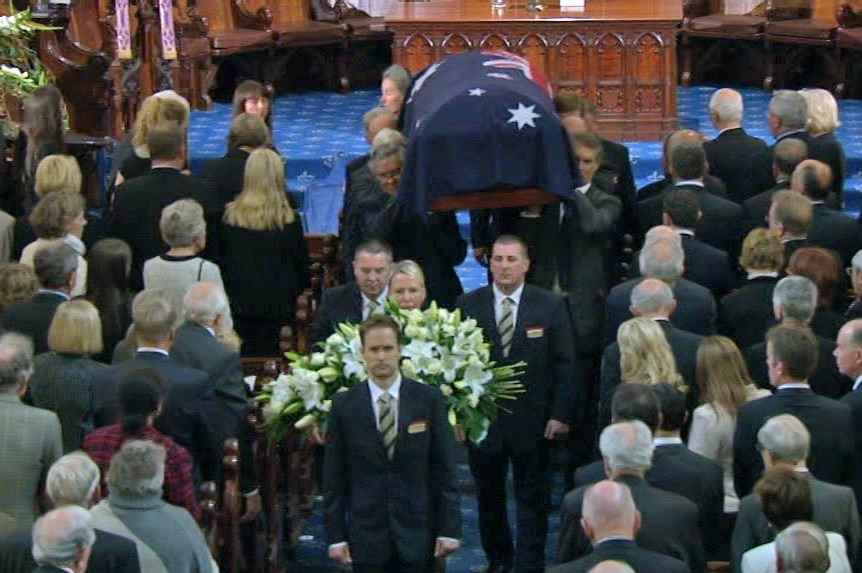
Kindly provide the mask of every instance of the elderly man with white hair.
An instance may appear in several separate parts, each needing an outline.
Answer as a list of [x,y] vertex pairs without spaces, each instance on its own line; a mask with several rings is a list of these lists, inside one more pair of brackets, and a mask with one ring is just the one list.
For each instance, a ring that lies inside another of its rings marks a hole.
[[89,512],[80,507],[68,506],[51,511],[37,520],[33,528],[33,557],[38,566],[33,573],[83,573],[88,571],[88,563],[95,536]]
[[592,567],[611,560],[628,564],[635,568],[638,573],[688,573],[688,568],[682,561],[655,552],[640,548],[635,542],[635,536],[641,525],[641,515],[634,503],[631,492],[625,484],[607,480],[600,482],[588,488],[584,496],[583,507],[582,528],[593,546],[593,551],[588,555],[573,562],[560,565],[550,569],[550,573],[587,573]]
[[[73,452],[62,457],[53,464],[47,474],[46,489],[48,495],[55,507],[78,506],[88,510],[97,496],[97,487],[100,481],[100,472],[95,462],[82,452]],[[87,569],[88,573],[140,573],[137,550],[134,543],[122,537],[97,528]],[[26,530],[0,538],[0,570],[4,573],[30,573],[36,566],[32,556],[33,540],[31,531]]]
[[[832,484],[816,479],[809,470],[807,464],[810,449],[811,437],[807,428],[796,416],[784,414],[769,419],[758,432],[757,438],[766,471],[777,465],[792,466],[796,471],[807,478],[810,484],[813,508],[812,521],[827,531],[839,533],[844,537],[850,562],[856,563],[860,556],[860,525],[855,496],[851,488]],[[742,498],[732,540],[732,563],[738,568],[744,553],[750,549],[771,542],[776,534],[764,514],[761,502],[755,493]]]
[[830,569],[829,546],[828,538],[823,530],[815,524],[808,522],[796,522],[778,534],[775,543],[776,564],[775,568],[778,573],[825,573]]
[[605,328],[605,344],[610,344],[615,338],[620,324],[632,317],[630,310],[630,297],[635,287],[646,278],[658,279],[670,285],[678,305],[671,319],[674,325],[686,331],[706,336],[714,333],[717,312],[715,299],[709,289],[683,278],[685,257],[681,240],[671,227],[659,226],[651,229],[647,234],[647,240],[639,255],[638,264],[642,277],[629,280],[612,288],[607,298]]
[[[641,421],[630,421],[613,424],[602,430],[599,443],[608,479],[628,487],[635,505],[641,512],[641,526],[635,538],[638,547],[666,555],[685,562],[693,573],[702,573],[707,570],[699,532],[698,508],[694,503],[678,495],[652,487],[644,479],[646,471],[651,467],[654,447],[651,430]],[[584,499],[588,488],[584,486],[571,491],[565,496],[561,510],[561,528],[557,559],[557,563],[565,563],[582,558],[590,552],[590,540],[581,527]]]
[[136,544],[141,572],[150,573],[213,573],[218,571],[211,557],[205,540],[196,522],[186,509],[169,504],[162,499],[162,492],[165,476],[166,451],[161,445],[145,440],[132,440],[125,443],[112,460],[107,476],[111,494],[91,510],[94,527],[106,530],[131,540]]
[[709,165],[709,172],[723,181],[726,185],[729,199],[739,203],[769,188],[772,184],[770,159],[766,143],[762,139],[749,135],[742,127],[744,105],[742,95],[733,89],[724,88],[715,91],[709,100],[709,111],[712,122],[719,134],[713,139],[702,143]]
[[184,323],[177,329],[170,355],[184,365],[208,373],[215,393],[218,418],[211,421],[218,434],[220,444],[229,438],[238,438],[240,447],[240,488],[246,499],[246,512],[242,519],[249,522],[259,513],[261,506],[254,469],[254,462],[252,445],[254,433],[247,420],[248,407],[247,389],[243,379],[239,354],[223,344],[217,336],[229,310],[229,303],[225,293],[219,285],[205,282],[191,284],[183,299]]

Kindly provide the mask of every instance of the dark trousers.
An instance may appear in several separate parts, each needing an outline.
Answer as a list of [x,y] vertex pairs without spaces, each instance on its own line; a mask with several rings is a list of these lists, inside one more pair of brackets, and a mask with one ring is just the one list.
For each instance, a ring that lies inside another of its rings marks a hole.
[[[490,564],[514,565],[516,573],[531,573],[544,571],[546,542],[548,526],[548,512],[550,501],[548,443],[539,437],[537,446],[531,451],[525,453],[515,452],[505,446],[499,453],[490,453],[471,446],[468,451],[471,471],[475,482],[478,503],[480,536],[482,545]],[[506,508],[506,481],[510,461],[512,466],[516,503],[517,539],[514,545]]]
[[432,573],[434,570],[434,565],[430,564],[406,562],[395,556],[387,563],[383,564],[366,564],[354,562],[352,566],[352,573]]
[[565,438],[569,456],[565,469],[564,482],[566,493],[574,488],[574,475],[577,468],[592,462],[596,459],[596,441],[597,429],[598,393],[601,365],[601,349],[589,354],[579,354],[577,360],[577,380],[579,391],[577,395],[577,403],[571,418],[572,422],[570,432]]

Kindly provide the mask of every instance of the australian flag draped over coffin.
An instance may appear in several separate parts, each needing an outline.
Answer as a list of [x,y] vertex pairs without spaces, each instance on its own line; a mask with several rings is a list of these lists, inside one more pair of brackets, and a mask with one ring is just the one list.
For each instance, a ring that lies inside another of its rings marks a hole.
[[405,105],[403,131],[409,142],[406,161],[400,183],[399,198],[420,213],[425,213],[430,203],[438,197],[491,189],[537,187],[563,197],[570,197],[577,180],[576,169],[565,132],[555,111],[546,78],[525,59],[510,53],[494,51],[471,51],[442,59],[424,70],[415,80]]

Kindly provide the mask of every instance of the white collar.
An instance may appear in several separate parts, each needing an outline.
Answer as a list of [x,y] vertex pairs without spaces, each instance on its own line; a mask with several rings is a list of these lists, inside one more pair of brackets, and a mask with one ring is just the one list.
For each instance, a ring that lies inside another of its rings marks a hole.
[[653,440],[653,444],[655,447],[669,445],[679,445],[683,443],[679,436],[675,436],[673,437],[655,437]]
[[779,391],[787,389],[810,389],[810,385],[808,383],[798,382],[791,382],[780,385],[777,389]]
[[793,130],[789,130],[781,133],[777,136],[776,137],[776,142],[777,142],[784,138],[797,133],[801,133],[806,131],[806,129],[797,129]]
[[681,236],[685,236],[694,237],[695,233],[694,234],[694,230],[685,228],[675,228],[674,230],[677,234]]
[[702,180],[684,180],[673,183],[676,188],[677,187],[685,185],[696,186],[702,188],[706,186]]
[[523,283],[513,292],[507,295],[500,290],[497,285],[492,283],[493,294],[494,294],[495,305],[501,305],[504,299],[509,298],[514,303],[516,307],[519,306],[520,299],[524,288],[525,283]]
[[137,347],[137,352],[146,352],[157,353],[162,354],[169,357],[169,352],[163,349],[154,347],[142,347]]
[[810,199],[810,204],[811,202],[812,206],[817,205],[822,205],[826,203],[823,201],[817,200],[819,201],[811,200]]
[[862,386],[862,375],[858,376],[857,376],[854,382],[854,384],[851,391],[855,391],[861,384]]
[[48,293],[56,295],[61,297],[68,301],[71,299],[70,295],[67,293],[62,291],[50,289],[39,289],[38,293]]
[[738,129],[742,129],[741,125],[732,127],[725,128],[720,130],[717,135],[716,138],[720,136],[724,133],[728,131]]
[[620,535],[616,535],[614,536],[608,536],[597,540],[594,545],[598,545],[605,542],[610,541],[633,541],[634,538]]
[[782,244],[785,244],[792,241],[805,240],[807,239],[807,236],[804,236],[800,237],[792,237],[782,238],[781,240]]
[[84,256],[86,253],[86,247],[82,240],[76,236],[72,234],[66,234],[61,240],[68,245],[74,249],[79,256]]
[[368,297],[360,290],[360,292],[363,303],[362,307],[365,309],[372,301],[379,306],[377,307],[382,307],[388,296],[388,286],[386,286],[377,298],[376,301],[373,301]]
[[576,188],[575,190],[583,194],[584,194],[590,189],[591,183],[586,183],[586,184]]
[[376,404],[378,400],[384,393],[388,393],[393,398],[397,400],[399,396],[402,379],[400,372],[399,372],[394,381],[387,390],[383,390],[369,378],[368,381],[368,386],[371,394],[372,402]]
[[752,271],[747,274],[747,280],[751,280],[755,278],[767,277],[776,278],[779,276],[777,271],[770,272],[758,271]]
[[202,324],[199,325],[201,326],[207,330],[213,337],[216,337],[216,334],[213,328],[210,327]]

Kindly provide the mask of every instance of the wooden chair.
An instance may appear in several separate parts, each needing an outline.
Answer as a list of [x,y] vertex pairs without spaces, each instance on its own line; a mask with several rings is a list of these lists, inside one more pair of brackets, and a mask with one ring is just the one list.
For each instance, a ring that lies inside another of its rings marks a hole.
[[839,27],[836,33],[836,58],[841,64],[839,81],[835,91],[838,97],[853,93],[856,86],[854,79],[854,71],[859,63],[862,52],[862,13],[856,13],[849,4],[843,4],[838,8],[837,19]]
[[[839,82],[840,73],[840,61],[835,49],[838,24],[834,14],[828,14],[828,18],[812,12],[812,16],[786,20],[770,19],[767,13],[768,21],[765,34],[766,72],[764,87],[768,90],[774,87],[794,89],[817,83],[834,90]],[[822,62],[823,66],[811,65],[810,60]],[[822,70],[820,77],[815,76],[816,70]]]
[[339,237],[333,234],[305,234],[306,241],[312,266],[319,264],[322,268],[322,288],[331,288],[343,282],[343,261],[340,256]]
[[274,57],[270,58],[263,69],[264,81],[268,86],[283,74],[289,65],[300,52],[308,56],[307,63],[316,69],[330,87],[341,88],[345,71],[346,28],[336,21],[315,21],[312,17],[311,5],[308,0],[245,0],[250,7],[268,11],[272,16],[271,28],[273,32],[275,45],[278,49]]
[[[739,50],[741,45],[756,53],[765,49],[764,39],[767,22],[811,17],[810,0],[766,0],[764,14],[729,15],[723,13],[723,2],[719,0],[685,0],[683,9],[684,17],[681,29],[682,70],[681,83],[685,86],[691,85],[693,68],[706,69],[723,55],[721,51],[730,48]],[[695,43],[701,44],[702,53],[695,65]],[[760,56],[764,62],[764,72],[769,57],[761,52]]]
[[230,438],[224,442],[222,497],[222,501],[219,515],[221,523],[218,553],[218,560],[221,571],[230,572],[241,572],[242,552],[240,537],[240,519],[242,511],[242,497],[239,486],[239,470],[240,456],[237,438]]

